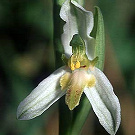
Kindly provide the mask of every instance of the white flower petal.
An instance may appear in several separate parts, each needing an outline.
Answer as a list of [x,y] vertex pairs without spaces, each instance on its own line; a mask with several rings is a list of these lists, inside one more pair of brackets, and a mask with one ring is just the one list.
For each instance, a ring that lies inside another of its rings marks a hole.
[[22,101],[18,107],[17,112],[17,118],[21,120],[28,120],[40,115],[47,109],[55,102],[61,97],[65,94],[65,91],[60,89],[60,85],[59,83],[60,77],[68,71],[68,68],[64,66],[54,72],[48,77],[41,82],[26,98]]
[[74,34],[80,34],[81,38],[85,41],[86,47],[86,53],[89,59],[93,59],[94,57],[94,44],[92,43],[94,39],[91,37],[90,36],[90,32],[92,31],[93,27],[93,16],[92,12],[88,11],[87,11],[76,2],[71,0],[71,3],[70,0],[66,0],[64,4],[62,5],[60,13],[60,16],[66,23],[63,28],[64,33],[62,35],[62,42],[66,56],[68,57],[71,56],[72,52],[72,47],[70,46],[70,42]]
[[95,69],[93,72],[96,78],[96,86],[92,88],[85,88],[85,90],[84,91],[90,102],[93,108],[93,109],[97,116],[101,124],[106,130],[109,134],[114,135],[115,135],[119,127],[121,119],[120,110],[121,112],[120,105],[119,101],[116,95],[114,94],[112,85],[111,85],[109,81],[106,77],[103,72],[96,68]]

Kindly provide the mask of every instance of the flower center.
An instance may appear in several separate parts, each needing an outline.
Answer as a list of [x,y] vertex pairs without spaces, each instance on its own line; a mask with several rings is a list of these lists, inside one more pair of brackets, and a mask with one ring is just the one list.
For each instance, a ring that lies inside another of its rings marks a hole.
[[89,65],[90,65],[90,61],[87,57],[86,54],[72,54],[68,61],[68,65],[69,67],[72,71],[76,69],[81,68],[88,69]]
[[74,35],[70,43],[70,44],[72,47],[72,54],[70,58],[68,60],[68,65],[69,67],[72,71],[79,68],[83,68],[87,69],[88,68],[90,64],[90,60],[88,58],[86,54],[85,45],[85,44],[82,38],[77,34],[75,35]]
[[70,43],[70,46],[72,46],[72,54],[68,60],[65,56],[66,55],[62,55],[62,60],[65,61],[63,62],[67,64],[69,68],[73,71],[76,69],[82,68],[86,70],[89,70],[87,69],[91,66],[92,67],[94,67],[97,62],[98,58],[97,57],[91,61],[88,58],[86,54],[85,42],[83,40],[80,36],[81,35],[75,34],[77,35],[74,35]]

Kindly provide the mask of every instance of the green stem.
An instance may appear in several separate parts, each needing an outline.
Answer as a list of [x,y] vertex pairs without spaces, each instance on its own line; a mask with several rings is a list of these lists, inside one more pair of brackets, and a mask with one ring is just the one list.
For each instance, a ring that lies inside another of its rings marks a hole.
[[81,132],[83,126],[86,120],[91,108],[91,106],[88,100],[85,95],[82,97],[82,98],[80,103],[78,107],[74,110],[73,119],[71,127],[71,131],[70,135],[79,135]]
[[63,23],[61,19],[60,18],[59,14],[61,6],[64,1],[65,0],[53,0],[53,25],[54,29],[53,40],[55,55],[55,64],[56,62],[55,67],[56,69],[61,66],[62,66],[63,63],[61,58],[63,51],[61,40],[61,35],[63,31]]
[[[61,58],[63,51],[61,40],[61,35],[63,32],[63,27],[64,23],[61,19],[59,15],[60,11],[60,9],[62,5],[65,0],[53,0],[53,15],[54,33],[53,40],[55,55],[55,64],[56,62],[55,67],[56,69],[61,66],[62,66],[63,62],[62,62]],[[71,112],[69,110],[65,104],[65,100],[64,98],[66,97],[64,97],[60,99],[59,104],[59,135],[70,135],[69,130],[70,132],[69,128],[71,124],[72,118]]]

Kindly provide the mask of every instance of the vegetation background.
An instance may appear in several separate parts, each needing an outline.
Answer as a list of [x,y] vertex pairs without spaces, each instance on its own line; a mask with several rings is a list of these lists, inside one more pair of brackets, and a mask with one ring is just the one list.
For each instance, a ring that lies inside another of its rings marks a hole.
[[[1,0],[0,3],[0,122],[0,135],[58,135],[58,103],[56,103],[39,117],[28,121],[20,121],[16,119],[16,110],[18,105],[38,84],[42,80],[48,76],[54,69],[54,65],[53,40],[53,17],[52,10],[53,4],[51,0],[20,0],[22,1],[14,0]],[[106,40],[106,55],[104,72],[112,83],[116,94],[120,100],[122,111],[122,120],[120,128],[117,135],[135,135],[135,86],[135,0],[85,0],[85,9],[94,11],[94,6],[99,6],[102,12],[105,24]],[[81,135],[100,135],[102,134],[107,135],[107,133],[100,125],[92,110],[82,130]]]

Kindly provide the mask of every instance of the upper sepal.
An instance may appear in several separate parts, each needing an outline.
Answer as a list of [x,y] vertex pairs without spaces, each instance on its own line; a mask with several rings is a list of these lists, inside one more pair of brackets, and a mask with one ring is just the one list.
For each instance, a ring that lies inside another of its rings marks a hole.
[[88,11],[87,11],[76,2],[72,0],[66,0],[62,6],[61,8],[60,15],[60,16],[66,23],[63,28],[63,33],[61,37],[64,50],[65,53],[67,57],[70,57],[72,53],[72,47],[70,46],[70,42],[74,34],[79,34],[84,41],[86,46],[86,53],[89,59],[93,59],[94,55],[94,44],[92,42],[92,37],[90,35],[91,30],[92,32],[93,26],[93,16],[92,12]]

